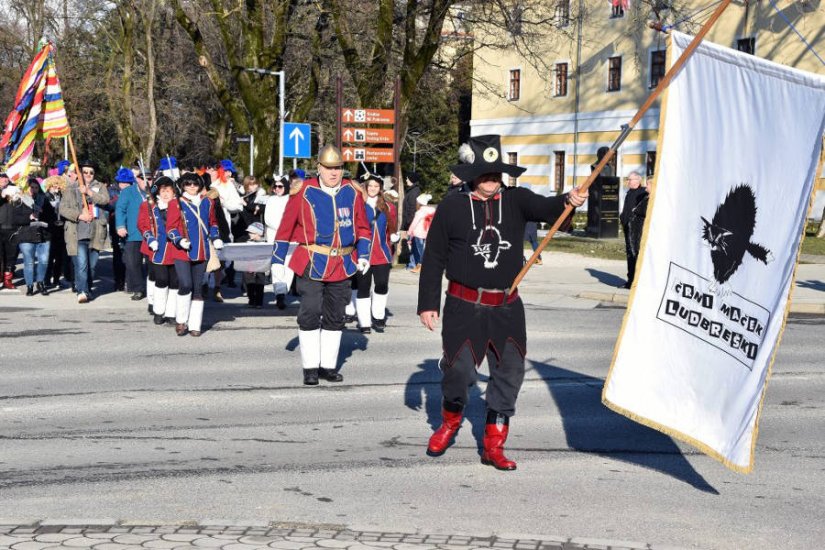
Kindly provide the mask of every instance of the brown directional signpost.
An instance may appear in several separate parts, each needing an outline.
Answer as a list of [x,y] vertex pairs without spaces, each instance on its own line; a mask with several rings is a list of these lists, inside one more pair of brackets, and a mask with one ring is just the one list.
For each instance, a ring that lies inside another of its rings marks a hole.
[[400,220],[403,213],[403,187],[401,180],[399,136],[399,115],[400,79],[396,77],[393,109],[373,109],[346,107],[342,106],[343,88],[342,80],[339,76],[337,80],[336,106],[338,114],[336,144],[341,149],[345,162],[383,163],[394,164],[394,172],[398,186],[399,202],[397,212]]
[[397,159],[394,146],[396,137],[395,124],[395,114],[394,110],[342,108],[341,113],[341,121],[348,126],[341,125],[339,141],[342,145],[342,152],[345,162],[356,162],[395,163]]

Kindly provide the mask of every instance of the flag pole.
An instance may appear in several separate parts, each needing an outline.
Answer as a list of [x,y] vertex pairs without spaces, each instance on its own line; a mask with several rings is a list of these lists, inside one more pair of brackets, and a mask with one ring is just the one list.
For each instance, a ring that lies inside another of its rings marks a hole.
[[[68,139],[69,147],[71,152],[72,158],[78,178],[78,182],[84,182],[80,167],[77,160],[75,146],[74,146],[71,134],[69,134]],[[85,193],[81,193],[82,202],[83,202],[84,209],[88,209],[88,204]]]
[[[672,80],[681,69],[725,10],[733,0],[723,0],[682,54],[674,63],[642,106],[628,124],[622,125],[622,129],[620,134],[583,184],[580,189],[586,191],[610,160],[614,157],[617,150],[629,135],[653,103],[669,85]],[[557,231],[573,210],[573,206],[568,204],[516,277],[509,290],[510,294],[514,291]]]

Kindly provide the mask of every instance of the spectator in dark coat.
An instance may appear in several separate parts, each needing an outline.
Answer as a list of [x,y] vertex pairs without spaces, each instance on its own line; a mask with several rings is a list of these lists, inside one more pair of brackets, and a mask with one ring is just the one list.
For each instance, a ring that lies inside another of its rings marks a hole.
[[40,189],[40,184],[35,180],[29,182],[31,196],[32,200],[30,205],[23,202],[22,198],[14,203],[15,217],[20,225],[16,233],[16,240],[23,255],[24,265],[24,276],[27,288],[26,296],[33,296],[35,284],[40,293],[45,296],[49,294],[45,284],[45,278],[48,265],[51,234],[49,227],[56,222],[56,215],[55,211]]
[[403,203],[403,216],[401,230],[406,232],[415,215],[417,208],[417,204],[416,200],[421,193],[420,178],[417,173],[413,172],[406,177],[406,188]]
[[[625,241],[627,261],[627,281],[621,288],[630,288],[634,279],[641,235],[640,219],[643,226],[647,202],[646,199],[648,192],[641,184],[641,176],[638,172],[634,171],[628,175],[628,190],[625,197],[620,219]],[[641,216],[636,211],[641,207]]]

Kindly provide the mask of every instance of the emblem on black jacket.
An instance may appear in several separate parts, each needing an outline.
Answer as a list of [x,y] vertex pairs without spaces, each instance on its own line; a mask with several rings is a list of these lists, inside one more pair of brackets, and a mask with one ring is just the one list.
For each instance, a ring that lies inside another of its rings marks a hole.
[[498,229],[494,226],[488,225],[480,231],[476,243],[472,245],[475,254],[484,257],[484,267],[488,269],[494,269],[498,264],[498,259],[501,251],[506,250],[511,248],[511,243],[503,239]]
[[723,284],[741,267],[746,251],[757,260],[767,264],[775,259],[773,254],[763,246],[751,241],[755,227],[757,210],[753,191],[748,185],[742,184],[732,189],[717,209],[711,221],[701,217],[703,223],[702,238],[710,248],[715,280],[719,285]]

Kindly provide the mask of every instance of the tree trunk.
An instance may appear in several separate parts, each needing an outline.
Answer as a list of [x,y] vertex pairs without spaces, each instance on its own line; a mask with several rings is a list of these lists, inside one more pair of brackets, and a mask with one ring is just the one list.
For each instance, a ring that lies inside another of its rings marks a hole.
[[148,0],[148,6],[144,11],[144,29],[146,45],[147,79],[147,99],[149,114],[149,125],[147,133],[146,141],[143,148],[145,162],[151,166],[152,156],[155,146],[157,131],[157,112],[155,100],[155,86],[156,82],[155,73],[155,56],[153,42],[153,31],[157,0]]

